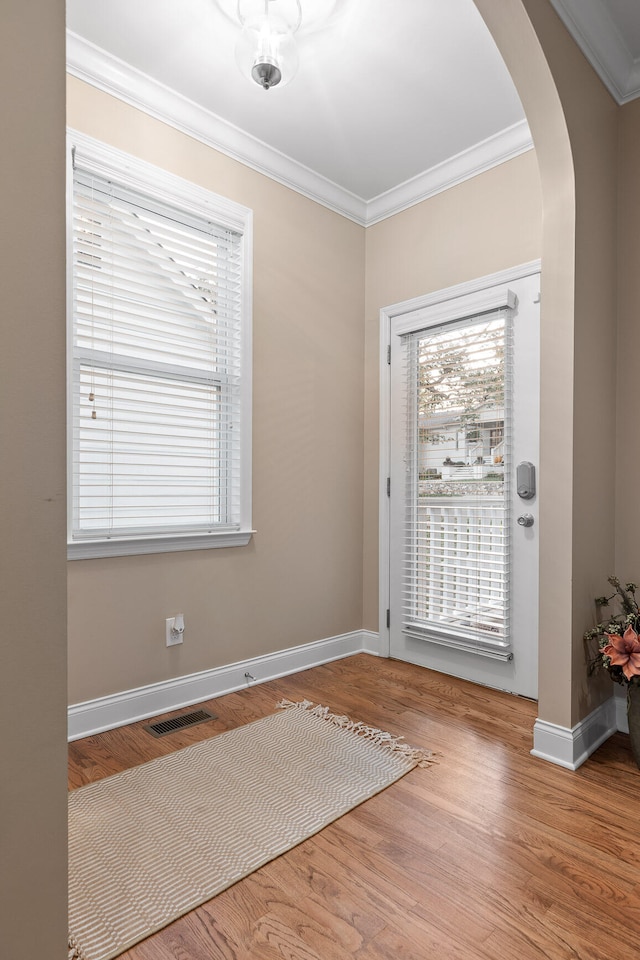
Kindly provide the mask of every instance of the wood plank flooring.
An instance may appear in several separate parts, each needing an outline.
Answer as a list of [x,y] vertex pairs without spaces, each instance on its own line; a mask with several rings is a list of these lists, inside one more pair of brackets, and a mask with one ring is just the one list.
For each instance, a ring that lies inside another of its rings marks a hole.
[[361,654],[204,703],[220,718],[155,740],[138,723],[70,744],[69,784],[71,789],[271,713],[280,697],[326,703],[333,710],[402,735],[413,745],[429,747],[442,755],[438,766],[415,770],[320,833],[122,955],[126,960],[474,960],[639,960],[640,951],[640,772],[634,765],[625,735],[615,735],[575,774],[530,756],[536,704],[406,664]]

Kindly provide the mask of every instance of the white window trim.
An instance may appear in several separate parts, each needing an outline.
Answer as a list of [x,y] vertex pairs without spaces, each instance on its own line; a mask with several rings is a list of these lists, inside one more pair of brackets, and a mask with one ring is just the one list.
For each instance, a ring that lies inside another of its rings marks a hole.
[[[164,553],[246,545],[254,532],[251,521],[252,501],[251,481],[252,469],[252,287],[253,214],[252,210],[77,131],[68,129],[67,172],[67,386],[68,538],[67,555],[69,560]],[[73,162],[74,154],[84,168],[102,176],[109,177],[130,188],[155,195],[161,200],[179,205],[185,212],[201,216],[207,210],[219,225],[241,232],[243,257],[241,334],[243,345],[240,406],[242,419],[240,493],[240,524],[237,530],[203,534],[158,535],[102,538],[93,540],[71,541],[71,526],[73,486],[72,466],[73,365]]]

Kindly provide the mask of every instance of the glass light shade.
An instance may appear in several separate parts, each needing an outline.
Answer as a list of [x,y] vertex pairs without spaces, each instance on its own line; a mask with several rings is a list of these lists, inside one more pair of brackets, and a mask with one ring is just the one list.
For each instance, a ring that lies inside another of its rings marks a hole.
[[290,27],[282,18],[264,13],[246,20],[236,47],[236,59],[242,74],[269,90],[271,86],[284,86],[292,79],[298,68],[298,50]]

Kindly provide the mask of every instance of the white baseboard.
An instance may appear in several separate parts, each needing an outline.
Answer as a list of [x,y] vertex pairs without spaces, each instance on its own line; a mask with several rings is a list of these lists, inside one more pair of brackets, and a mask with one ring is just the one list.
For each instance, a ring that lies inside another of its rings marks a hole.
[[363,646],[361,652],[369,653],[376,656],[387,657],[388,653],[382,650],[383,645],[379,633],[377,632],[366,630],[362,630],[361,633],[363,640]]
[[615,697],[611,697],[571,729],[537,719],[534,726],[534,747],[530,753],[535,756],[574,771],[606,740],[619,729],[619,717]]
[[359,630],[247,660],[73,705],[68,708],[68,740],[75,740],[213,698],[244,688],[253,683],[245,678],[245,673],[249,673],[261,683],[362,652],[381,656],[379,635],[373,631]]

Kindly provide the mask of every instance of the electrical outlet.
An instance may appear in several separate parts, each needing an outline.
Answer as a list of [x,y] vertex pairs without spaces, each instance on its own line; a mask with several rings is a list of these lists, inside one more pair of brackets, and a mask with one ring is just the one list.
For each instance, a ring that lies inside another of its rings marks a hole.
[[184,629],[184,618],[182,614],[178,614],[176,617],[168,618],[166,620],[166,643],[167,647],[174,645],[181,644],[183,641]]

